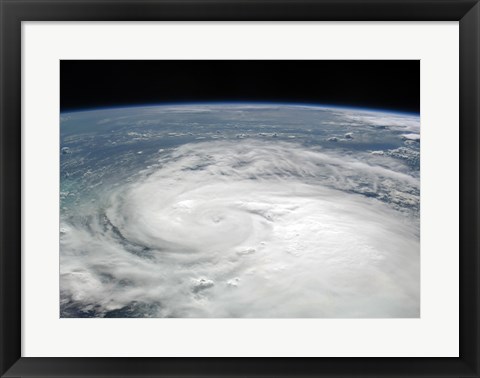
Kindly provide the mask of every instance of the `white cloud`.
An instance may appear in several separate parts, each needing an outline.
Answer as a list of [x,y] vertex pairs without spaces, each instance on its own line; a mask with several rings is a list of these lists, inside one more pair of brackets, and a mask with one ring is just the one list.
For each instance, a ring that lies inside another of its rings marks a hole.
[[203,317],[419,317],[419,262],[418,177],[412,177],[398,160],[385,156],[373,156],[369,153],[346,157],[319,150],[308,150],[296,142],[270,143],[245,139],[232,142],[216,141],[186,144],[168,154],[164,152],[158,165],[141,173],[130,182],[102,194],[95,204],[86,204],[77,211],[85,215],[74,220],[62,220],[61,251],[61,280],[62,302],[75,304],[84,311],[92,311],[99,316],[135,303],[154,303],[148,316]]
[[420,140],[420,135],[415,133],[410,133],[408,134],[402,134],[402,137],[406,139],[413,140],[417,141]]
[[416,133],[418,134],[420,129],[420,120],[418,116],[412,115],[389,113],[383,113],[363,111],[341,110],[335,110],[335,112],[343,118],[350,121],[351,125],[362,126],[367,125],[377,127],[388,127],[396,131]]

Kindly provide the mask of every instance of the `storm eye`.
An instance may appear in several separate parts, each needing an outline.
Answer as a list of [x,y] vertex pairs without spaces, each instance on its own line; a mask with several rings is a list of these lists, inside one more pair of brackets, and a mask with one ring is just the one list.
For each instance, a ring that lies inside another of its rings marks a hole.
[[216,215],[212,216],[212,221],[215,223],[219,223],[225,218],[222,216],[214,216]]

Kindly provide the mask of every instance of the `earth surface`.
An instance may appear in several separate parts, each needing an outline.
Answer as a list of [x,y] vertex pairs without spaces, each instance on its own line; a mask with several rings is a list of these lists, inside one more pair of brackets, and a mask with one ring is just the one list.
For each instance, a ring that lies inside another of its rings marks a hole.
[[420,310],[420,258],[419,235],[420,181],[420,121],[418,115],[342,108],[280,104],[190,104],[102,109],[61,114],[60,185],[60,312],[62,317],[146,317],[355,318],[418,317]]

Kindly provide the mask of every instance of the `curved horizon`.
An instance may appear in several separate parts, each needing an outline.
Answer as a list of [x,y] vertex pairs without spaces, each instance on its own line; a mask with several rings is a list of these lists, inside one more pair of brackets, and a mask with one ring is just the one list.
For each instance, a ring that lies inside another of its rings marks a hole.
[[102,110],[129,109],[132,108],[143,108],[167,106],[190,106],[195,105],[199,106],[216,105],[274,105],[306,107],[317,108],[333,109],[352,110],[368,112],[394,114],[414,116],[420,116],[420,112],[414,112],[402,110],[397,110],[388,108],[379,108],[361,107],[355,106],[320,103],[287,102],[261,101],[200,101],[196,102],[171,102],[149,103],[129,105],[112,105],[83,108],[79,108],[66,110],[60,110],[60,114],[65,114],[85,112],[90,112]]

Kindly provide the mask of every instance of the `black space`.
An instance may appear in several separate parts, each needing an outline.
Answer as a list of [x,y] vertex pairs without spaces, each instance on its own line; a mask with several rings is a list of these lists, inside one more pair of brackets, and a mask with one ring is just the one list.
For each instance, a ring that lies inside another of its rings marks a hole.
[[69,111],[100,107],[167,103],[228,101],[251,102],[286,102],[334,105],[403,111],[420,113],[420,62],[416,60],[344,60],[340,61],[330,60],[184,60],[180,61],[168,60],[62,60],[61,65],[61,111]]

